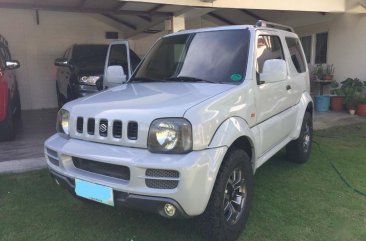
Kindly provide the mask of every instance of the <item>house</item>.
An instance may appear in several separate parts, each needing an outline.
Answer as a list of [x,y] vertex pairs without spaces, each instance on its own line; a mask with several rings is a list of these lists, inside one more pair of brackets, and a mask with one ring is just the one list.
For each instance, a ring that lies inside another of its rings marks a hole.
[[304,1],[282,0],[183,0],[132,0],[128,1],[108,0],[101,1],[97,0],[43,1],[24,0],[20,1],[0,0],[0,24],[1,34],[7,38],[13,57],[22,63],[17,75],[20,89],[22,108],[27,109],[56,108],[57,104],[55,86],[55,73],[56,69],[53,65],[54,59],[63,55],[63,51],[73,43],[109,43],[110,39],[106,39],[106,32],[112,32],[120,38],[128,39],[133,50],[142,56],[159,37],[172,31],[221,25],[242,24],[253,24],[259,19],[276,22],[294,27],[296,32],[300,35],[308,63],[312,65],[325,63],[334,64],[336,80],[340,81],[348,77],[357,77],[366,81],[366,69],[364,65],[366,53],[366,0],[308,0]]

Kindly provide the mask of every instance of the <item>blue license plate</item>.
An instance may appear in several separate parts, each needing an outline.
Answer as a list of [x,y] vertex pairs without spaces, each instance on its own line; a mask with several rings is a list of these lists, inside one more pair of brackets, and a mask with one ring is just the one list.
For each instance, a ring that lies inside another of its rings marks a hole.
[[113,189],[109,187],[89,182],[78,179],[75,179],[75,191],[78,196],[92,200],[112,206],[114,206]]

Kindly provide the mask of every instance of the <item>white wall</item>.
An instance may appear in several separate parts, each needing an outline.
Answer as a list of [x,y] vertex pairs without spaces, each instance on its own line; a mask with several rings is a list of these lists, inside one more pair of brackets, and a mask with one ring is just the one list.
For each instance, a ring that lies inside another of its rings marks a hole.
[[[74,43],[110,43],[105,38],[105,31],[117,31],[119,30],[98,20],[91,15],[72,13],[50,12],[40,11],[40,26],[36,22],[35,11],[27,10],[20,10],[0,9],[0,34],[4,36],[8,41],[13,59],[19,60],[21,64],[21,68],[17,71],[17,76],[21,97],[22,109],[29,109],[52,108],[57,106],[55,87],[55,81],[56,69],[53,63],[55,58],[60,57],[67,48]],[[122,33],[118,35],[122,38]]]
[[366,16],[363,14],[339,14],[332,19],[332,21],[318,24],[314,24],[300,27],[295,30],[300,34],[298,35],[306,35],[319,32],[328,32],[328,41],[327,60],[328,64],[334,64],[335,70],[335,79],[338,81],[342,81],[349,77],[356,77],[362,80],[366,80]]

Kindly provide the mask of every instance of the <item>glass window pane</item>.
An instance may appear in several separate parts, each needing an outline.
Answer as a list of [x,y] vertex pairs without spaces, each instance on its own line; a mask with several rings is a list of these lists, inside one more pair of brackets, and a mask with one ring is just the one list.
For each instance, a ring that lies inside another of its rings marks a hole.
[[281,42],[278,36],[259,36],[258,38],[256,54],[257,54],[257,64],[256,68],[258,73],[262,73],[263,66],[265,61],[271,59],[284,59],[283,55],[283,51],[282,47]]
[[316,50],[315,59],[315,63],[318,64],[326,63],[327,61],[327,51],[328,33],[326,32],[322,33],[320,33],[316,34]]
[[305,55],[307,62],[308,63],[310,63],[311,59],[311,38],[312,40],[311,36],[305,36],[300,38],[302,45]]
[[288,38],[287,36],[286,41],[286,42],[288,46],[292,62],[298,73],[302,73],[306,71],[305,60],[304,56],[303,55],[299,41],[295,38]]
[[228,83],[239,84],[245,77],[248,54],[250,35],[249,30],[228,30],[224,31],[211,31],[189,34],[182,34],[163,38],[155,44],[133,76],[137,78],[146,77],[152,79],[169,81],[169,79],[176,77],[191,77],[221,83],[223,82]]

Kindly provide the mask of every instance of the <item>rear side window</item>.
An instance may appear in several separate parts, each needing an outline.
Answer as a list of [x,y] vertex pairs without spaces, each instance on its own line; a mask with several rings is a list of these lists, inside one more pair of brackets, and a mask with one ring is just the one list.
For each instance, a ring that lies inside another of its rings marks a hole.
[[289,49],[290,54],[292,62],[294,66],[298,73],[302,73],[306,71],[306,65],[305,58],[301,49],[300,41],[296,38],[294,38],[286,37],[286,42]]
[[257,55],[257,65],[256,67],[257,73],[262,73],[263,67],[266,60],[275,59],[284,59],[283,51],[280,39],[278,36],[262,35],[258,37],[257,44],[256,57]]

